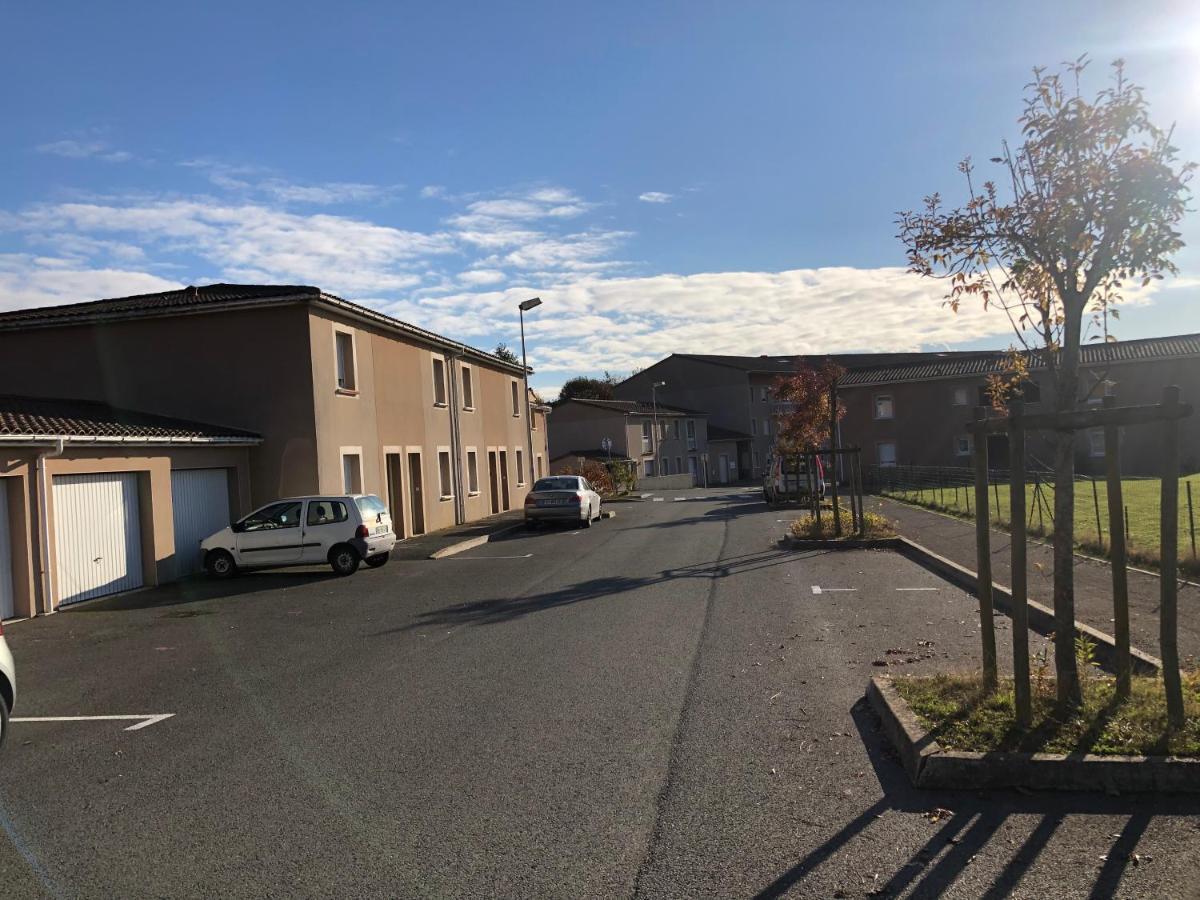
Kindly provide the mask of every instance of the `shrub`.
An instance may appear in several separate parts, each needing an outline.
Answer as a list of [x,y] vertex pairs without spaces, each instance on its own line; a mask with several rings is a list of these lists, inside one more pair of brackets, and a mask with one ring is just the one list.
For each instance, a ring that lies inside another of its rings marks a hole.
[[[793,521],[790,526],[791,536],[798,538],[812,540],[834,539],[834,525],[832,508],[821,515],[819,526],[815,517],[809,514]],[[863,518],[864,529],[862,537],[871,538],[886,538],[896,536],[896,531],[892,523],[883,516],[875,512],[865,511]],[[843,538],[860,537],[853,532],[853,517],[848,509],[839,509],[839,517],[841,521]]]

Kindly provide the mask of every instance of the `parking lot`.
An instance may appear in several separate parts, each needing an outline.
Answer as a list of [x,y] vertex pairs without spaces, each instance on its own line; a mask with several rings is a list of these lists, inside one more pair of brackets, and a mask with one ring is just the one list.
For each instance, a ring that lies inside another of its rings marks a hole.
[[[785,524],[752,493],[689,490],[616,507],[617,517],[586,529],[516,532],[445,560],[408,560],[340,579],[323,569],[251,573],[221,584],[202,579],[114,598],[17,625],[6,632],[20,671],[20,717],[171,716],[14,723],[2,760],[0,880],[7,896],[781,896],[858,896],[887,886],[893,895],[1001,896],[1180,895],[1196,868],[1200,804],[1190,800],[927,793],[911,789],[879,739],[860,697],[881,659],[895,672],[974,667],[979,650],[974,602],[908,562],[885,552],[792,553],[776,544]],[[949,823],[929,820],[934,807],[953,810]],[[887,650],[914,649],[912,662]],[[1134,849],[1154,862],[1132,864]],[[1000,620],[1003,659],[1008,622]]]

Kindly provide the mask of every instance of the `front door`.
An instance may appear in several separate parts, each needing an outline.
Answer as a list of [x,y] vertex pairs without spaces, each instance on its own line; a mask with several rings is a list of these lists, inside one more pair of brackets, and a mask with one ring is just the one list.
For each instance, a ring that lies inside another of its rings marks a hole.
[[407,536],[405,529],[405,508],[403,492],[402,463],[401,455],[397,453],[386,454],[385,464],[387,483],[387,498],[389,510],[393,521],[393,529],[398,539],[402,539]]
[[508,463],[507,451],[499,451],[499,458],[502,506],[504,510],[508,510],[510,506]]
[[490,490],[490,507],[493,515],[499,512],[499,492],[497,458],[495,451],[488,451],[488,459]]
[[300,526],[303,501],[285,501],[267,506],[249,515],[240,522],[236,540],[239,562],[248,566],[262,566],[297,562],[301,559],[303,538]]
[[408,453],[409,467],[409,484],[410,490],[412,535],[419,535],[425,532],[422,468],[421,453]]

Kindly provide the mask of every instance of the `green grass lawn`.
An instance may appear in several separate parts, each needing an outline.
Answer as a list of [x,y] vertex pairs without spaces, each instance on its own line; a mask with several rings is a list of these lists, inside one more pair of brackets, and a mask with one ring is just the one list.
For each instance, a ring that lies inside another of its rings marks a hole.
[[[1160,481],[1156,479],[1129,479],[1122,482],[1123,502],[1128,512],[1128,544],[1131,562],[1156,565],[1159,559],[1160,529]],[[1077,481],[1075,485],[1075,541],[1085,550],[1107,553],[1110,535],[1106,486],[1103,479],[1096,479],[1094,493],[1092,481]],[[975,503],[972,486],[956,488],[931,488],[885,492],[886,495],[964,516],[974,513]],[[1198,542],[1200,542],[1200,476],[1194,475],[1180,480],[1179,491],[1178,544],[1180,564],[1191,571],[1196,571],[1197,561],[1193,555],[1191,533],[1185,482],[1191,481]],[[1032,534],[1051,534],[1053,527],[1052,519],[1054,492],[1052,484],[1026,485],[1027,526]],[[1006,528],[1011,520],[1010,492],[1007,483],[991,485],[989,489],[989,518]]]
[[1008,751],[1063,753],[1079,752],[1106,755],[1155,755],[1200,756],[1200,673],[1188,672],[1184,684],[1186,725],[1173,733],[1168,727],[1163,686],[1157,678],[1134,677],[1130,699],[1123,703],[1114,702],[1114,679],[1085,669],[1084,702],[1081,709],[1063,712],[1055,705],[1053,680],[1038,679],[1033,686],[1033,723],[1028,731],[1016,728],[1012,679],[1002,679],[998,690],[989,694],[982,690],[980,676],[940,674],[930,677],[901,677],[893,681],[898,692],[944,748],[979,752]]

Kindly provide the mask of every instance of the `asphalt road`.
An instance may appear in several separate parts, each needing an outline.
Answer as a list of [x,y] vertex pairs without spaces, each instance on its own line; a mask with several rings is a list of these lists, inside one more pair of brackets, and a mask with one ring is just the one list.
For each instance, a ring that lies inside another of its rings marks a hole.
[[586,530],[514,535],[448,560],[403,562],[341,580],[317,570],[246,575],[226,585],[200,581],[131,595],[11,627],[7,635],[20,669],[20,716],[175,714],[137,731],[114,721],[16,723],[0,761],[0,822],[9,839],[0,847],[0,894],[15,897],[702,897],[847,896],[1196,897],[1200,855],[1200,799],[916,792],[883,746],[861,695],[876,662],[906,658],[886,650],[923,648],[925,658],[898,671],[975,667],[977,631],[973,601],[902,559],[884,552],[789,553],[775,544],[785,525],[754,496],[691,491],[616,508],[619,516]]

